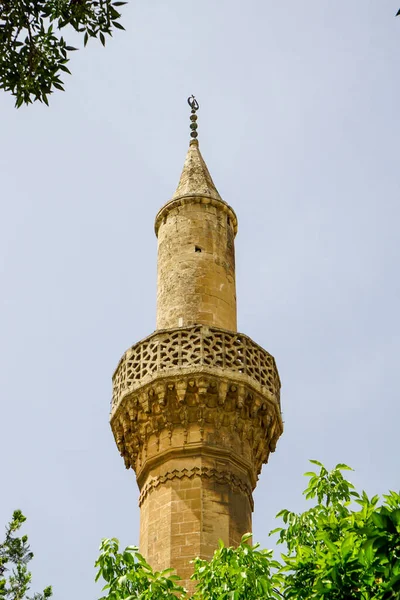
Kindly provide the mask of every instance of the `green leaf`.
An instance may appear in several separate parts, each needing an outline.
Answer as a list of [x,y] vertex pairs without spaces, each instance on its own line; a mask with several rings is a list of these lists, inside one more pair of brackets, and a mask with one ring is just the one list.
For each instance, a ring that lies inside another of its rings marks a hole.
[[344,470],[353,471],[353,469],[347,465],[343,463],[340,463],[336,465],[335,469],[338,470]]
[[392,512],[391,517],[392,520],[395,525],[399,526],[400,524],[400,508],[398,509],[396,509]]
[[342,555],[345,556],[351,553],[354,547],[354,536],[350,535],[346,537],[345,537],[343,541],[342,540],[341,549]]
[[388,518],[384,515],[378,512],[374,512],[371,516],[373,521],[375,525],[382,529],[386,529],[388,526]]

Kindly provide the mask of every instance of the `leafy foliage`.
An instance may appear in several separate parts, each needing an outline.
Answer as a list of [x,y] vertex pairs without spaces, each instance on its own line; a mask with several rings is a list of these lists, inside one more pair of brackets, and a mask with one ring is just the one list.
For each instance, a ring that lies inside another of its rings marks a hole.
[[354,486],[343,477],[342,470],[350,470],[345,464],[339,464],[330,473],[319,461],[310,461],[319,467],[319,473],[311,472],[305,474],[311,478],[305,493],[307,499],[316,500],[315,506],[298,515],[285,509],[278,514],[283,520],[285,526],[273,531],[279,533],[279,541],[287,546],[287,553],[283,555],[284,564],[281,569],[282,581],[281,593],[285,598],[333,600],[387,600],[400,597],[400,494],[392,492],[385,496],[383,505],[378,507],[378,496],[369,499],[365,492],[359,493],[354,490]]
[[252,535],[246,533],[237,549],[225,547],[222,542],[210,562],[197,558],[194,562],[194,574],[192,578],[198,581],[193,599],[198,600],[206,599],[211,600],[257,600],[263,598],[281,598],[278,588],[281,582],[281,578],[279,574],[280,564],[272,559],[272,551],[264,550],[258,550],[258,545],[252,546],[247,543]]
[[[378,495],[370,499],[363,491],[360,495],[351,483],[344,478],[343,471],[352,470],[344,464],[338,464],[330,473],[319,461],[310,461],[319,468],[319,472],[308,472],[309,482],[304,494],[314,505],[308,510],[299,514],[283,509],[277,516],[283,520],[283,526],[270,532],[279,536],[279,542],[287,546],[280,562],[273,559],[273,552],[249,545],[251,534],[246,534],[237,548],[227,548],[221,542],[210,562],[195,558],[193,579],[197,582],[193,600],[261,600],[265,599],[328,600],[400,600],[400,494],[393,492],[385,495],[383,504],[378,507]],[[119,554],[117,540],[104,540],[101,547],[102,552],[96,564],[100,568],[97,576],[106,579],[108,594],[100,600],[120,600],[174,598],[180,593],[182,598],[188,598],[169,571],[155,574],[134,546]]]
[[[26,519],[20,510],[16,510],[13,514],[13,518],[7,527],[5,539],[0,545],[0,600],[21,600],[25,598],[30,586],[31,576],[27,566],[33,557],[33,555],[28,544],[28,538],[25,534],[21,537],[16,536],[16,532],[19,530]],[[47,587],[43,592],[34,594],[31,600],[47,600],[52,595],[52,591],[51,587]]]
[[172,575],[172,569],[168,569],[161,572],[154,572],[145,560],[139,553],[137,547],[129,546],[120,554],[119,549],[119,543],[117,539],[103,539],[100,548],[100,555],[95,564],[98,569],[96,581],[101,577],[107,582],[102,591],[107,590],[107,595],[100,600],[131,600],[135,599],[142,600],[176,600],[179,595],[184,592],[184,588],[178,585],[179,576]]
[[55,89],[64,90],[62,78],[63,73],[71,73],[67,67],[69,52],[78,49],[67,44],[63,36],[58,33],[67,25],[83,36],[85,46],[90,36],[98,39],[105,45],[105,35],[112,35],[114,28],[125,29],[118,21],[121,15],[116,8],[127,3],[113,0],[0,0],[0,89],[10,92],[16,99],[15,105],[19,108],[23,103],[30,104],[34,99],[48,104],[48,97]]

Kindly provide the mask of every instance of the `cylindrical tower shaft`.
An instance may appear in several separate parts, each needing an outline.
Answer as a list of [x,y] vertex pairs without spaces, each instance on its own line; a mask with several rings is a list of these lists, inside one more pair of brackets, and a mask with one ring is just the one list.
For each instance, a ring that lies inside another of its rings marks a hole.
[[155,228],[158,239],[157,329],[185,327],[195,324],[211,325],[235,331],[237,326],[236,308],[234,238],[237,230],[237,221],[235,213],[220,197],[214,185],[200,152],[197,140],[193,140],[190,145],[179,185],[173,199],[163,207],[157,215]]

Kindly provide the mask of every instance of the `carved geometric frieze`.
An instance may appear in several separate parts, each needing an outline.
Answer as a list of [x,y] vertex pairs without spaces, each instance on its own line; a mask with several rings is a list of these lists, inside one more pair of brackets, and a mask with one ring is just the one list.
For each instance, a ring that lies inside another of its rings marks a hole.
[[149,478],[141,491],[139,499],[139,506],[141,506],[148,494],[155,490],[161,485],[173,480],[186,478],[191,479],[198,477],[204,480],[209,480],[221,485],[228,485],[230,489],[234,492],[243,494],[248,497],[252,511],[254,506],[252,495],[252,490],[248,483],[237,476],[228,471],[220,471],[214,468],[204,467],[195,467],[190,468],[174,469],[156,477]]

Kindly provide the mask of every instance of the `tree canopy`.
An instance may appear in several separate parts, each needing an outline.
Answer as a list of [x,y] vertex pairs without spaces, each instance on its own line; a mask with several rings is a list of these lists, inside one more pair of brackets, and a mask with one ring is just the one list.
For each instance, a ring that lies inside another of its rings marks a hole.
[[[0,600],[20,600],[30,597],[26,595],[30,588],[31,577],[31,573],[28,569],[28,563],[32,560],[33,555],[28,544],[28,537],[25,535],[19,537],[17,533],[26,519],[20,510],[15,510],[11,522],[8,524],[4,541],[0,543]],[[52,591],[51,587],[46,587],[42,593],[36,593],[32,596],[32,600],[47,600],[52,595]]]
[[[307,511],[297,514],[285,509],[276,516],[282,520],[281,526],[271,532],[285,548],[278,560],[272,551],[259,549],[258,545],[249,545],[250,534],[244,536],[238,548],[227,548],[221,543],[210,562],[195,558],[193,579],[197,582],[193,600],[259,600],[263,599],[330,600],[379,600],[400,599],[400,495],[393,491],[384,496],[381,504],[377,495],[370,499],[365,492],[358,493],[342,473],[350,468],[340,463],[330,473],[319,461],[310,461],[318,467],[318,472],[308,472],[309,482],[304,494],[313,504]],[[118,540],[103,540],[100,557],[95,564],[98,568],[97,579],[102,577],[106,583],[102,600],[134,600],[189,598],[169,570],[160,573],[154,572],[134,546],[119,553]]]
[[391,598],[400,598],[400,494],[392,491],[385,495],[383,503],[379,505],[379,496],[369,498],[365,492],[358,493],[352,484],[343,477],[342,471],[350,468],[340,463],[330,473],[319,461],[310,461],[319,467],[319,472],[308,472],[309,482],[305,492],[306,498],[313,501],[313,507],[299,515],[285,509],[276,515],[283,520],[283,526],[271,533],[279,533],[279,542],[286,545],[286,553],[282,555],[282,566],[278,571],[280,578],[280,588],[285,598],[333,600],[339,599],[384,600]]
[[111,36],[115,28],[124,29],[118,20],[121,16],[117,8],[127,3],[116,0],[0,0],[0,88],[12,94],[15,98],[16,107],[38,100],[48,104],[48,97],[55,89],[64,90],[62,77],[70,71],[66,65],[69,61],[69,53],[78,49],[68,45],[60,31],[68,26],[83,37],[84,46],[90,38],[98,38],[104,46],[107,35]]
[[[319,461],[310,461],[319,468],[305,475],[310,479],[304,493],[311,505],[308,510],[297,514],[284,508],[277,516],[281,521],[280,526],[271,532],[283,546],[284,552],[277,558],[272,550],[261,550],[258,545],[251,545],[251,534],[246,534],[237,548],[227,548],[221,541],[210,562],[197,558],[193,559],[195,588],[192,600],[400,600],[400,494],[391,490],[380,503],[378,496],[369,497],[365,492],[358,493],[342,473],[351,469],[342,463],[329,472]],[[101,600],[183,600],[190,598],[171,569],[160,572],[154,571],[133,545],[120,552],[118,539],[102,540],[99,556],[95,564],[97,571],[96,580],[102,579],[105,583]],[[0,600],[30,600],[28,594],[32,576],[27,566],[33,557],[26,535],[19,537],[18,532],[26,519],[18,509],[6,529],[5,539],[0,545]],[[50,586],[42,592],[34,594],[31,600],[48,600],[53,593]]]

